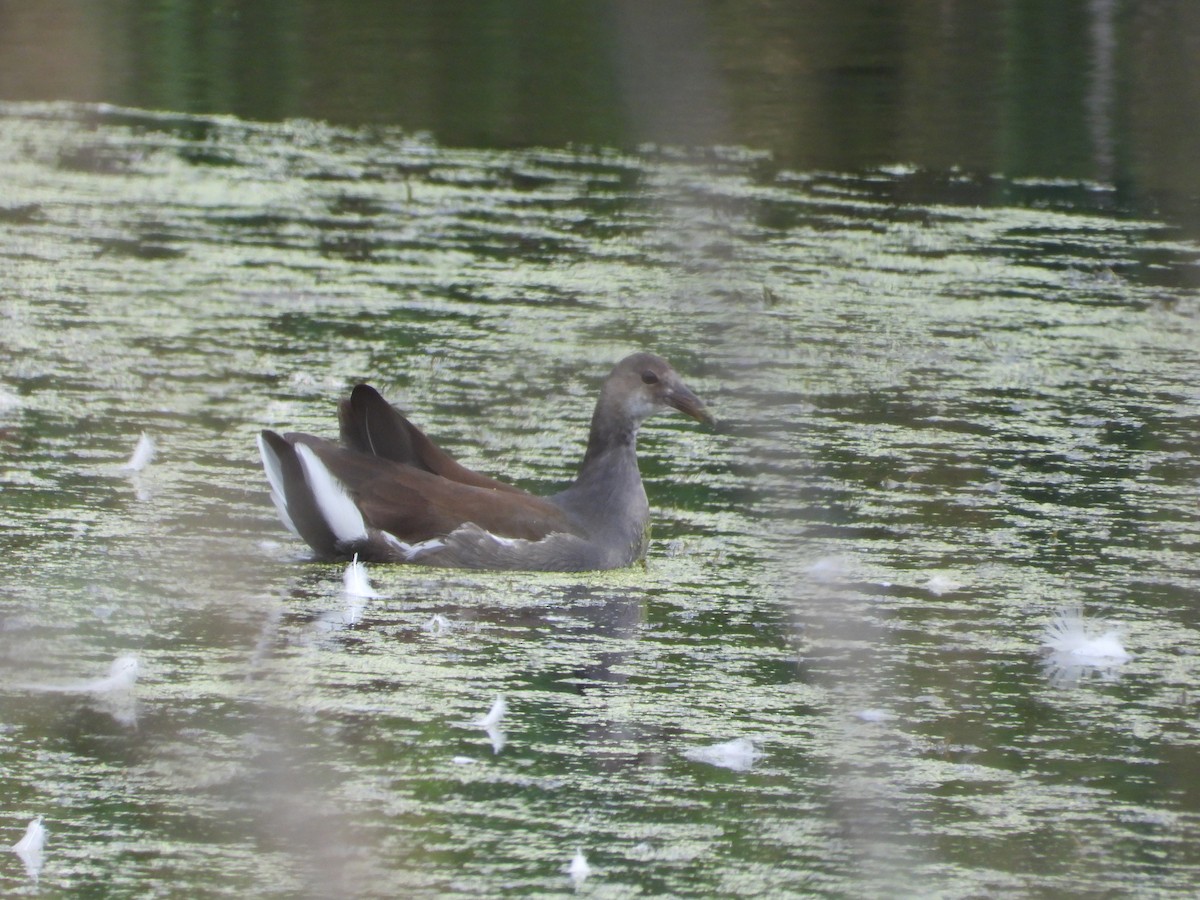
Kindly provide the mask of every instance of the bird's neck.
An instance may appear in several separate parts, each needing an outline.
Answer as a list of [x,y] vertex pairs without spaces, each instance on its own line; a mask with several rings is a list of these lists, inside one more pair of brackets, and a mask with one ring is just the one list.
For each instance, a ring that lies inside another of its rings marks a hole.
[[576,512],[597,524],[601,522],[620,526],[622,530],[644,527],[644,520],[649,513],[636,455],[636,442],[639,423],[606,406],[602,397],[593,416],[587,449],[575,480],[563,496]]
[[596,403],[590,425],[588,445],[580,471],[581,476],[593,466],[612,465],[619,459],[627,458],[636,467],[636,443],[641,417],[631,413],[623,401],[603,389]]
[[598,545],[605,554],[605,565],[625,566],[642,557],[646,551],[649,505],[641,479],[636,456],[637,423],[627,416],[613,415],[621,411],[607,408],[602,398],[593,417],[586,454],[574,483],[550,499],[569,515],[579,532]]
[[592,420],[586,452],[580,470],[581,477],[590,469],[599,466],[609,466],[625,457],[633,461],[636,469],[636,442],[638,430],[638,423],[633,422],[624,417],[612,417],[598,405]]

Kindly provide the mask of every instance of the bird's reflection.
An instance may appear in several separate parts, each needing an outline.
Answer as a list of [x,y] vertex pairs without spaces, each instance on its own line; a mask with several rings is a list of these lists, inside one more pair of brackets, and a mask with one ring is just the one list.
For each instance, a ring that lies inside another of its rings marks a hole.
[[[280,642],[310,643],[335,651],[355,641],[377,640],[382,629],[387,640],[404,644],[432,640],[458,642],[460,636],[488,628],[536,635],[538,641],[553,642],[565,664],[512,674],[511,678],[525,688],[555,692],[571,691],[583,697],[627,685],[643,624],[646,590],[636,586],[586,583],[574,580],[550,586],[538,579],[536,600],[526,604],[513,602],[507,591],[503,602],[472,602],[478,589],[459,589],[455,572],[406,583],[407,597],[383,587],[374,599],[332,590],[328,570],[303,576],[283,599],[279,610],[266,618],[255,656],[260,664]],[[654,746],[662,735],[646,735],[646,725],[635,726],[603,714],[608,704],[595,704],[585,720],[583,738],[609,766],[647,761],[646,752],[628,750],[632,746]],[[478,719],[472,725],[484,728],[495,754],[508,744],[510,730],[498,721],[485,725]],[[447,597],[448,601],[429,613],[430,595]],[[419,604],[422,612],[415,623],[411,608]],[[550,722],[550,729],[565,727],[565,723]],[[552,605],[545,602],[547,593],[553,597]],[[570,664],[571,655],[577,655],[578,663]],[[606,647],[597,651],[597,640]]]

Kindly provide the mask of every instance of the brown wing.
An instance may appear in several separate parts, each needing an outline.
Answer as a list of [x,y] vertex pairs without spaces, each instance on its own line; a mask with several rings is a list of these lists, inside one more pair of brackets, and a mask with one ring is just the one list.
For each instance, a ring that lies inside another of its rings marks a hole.
[[368,524],[409,543],[442,537],[468,522],[503,538],[537,540],[552,533],[577,533],[566,514],[554,504],[523,491],[494,489],[456,481],[410,465],[340,447],[328,441],[308,435],[294,433],[286,435],[286,441],[307,444],[349,492]]
[[353,390],[350,397],[339,404],[340,437],[345,446],[361,453],[393,461],[462,484],[528,496],[527,492],[464,467],[443,450],[368,384],[359,384]]

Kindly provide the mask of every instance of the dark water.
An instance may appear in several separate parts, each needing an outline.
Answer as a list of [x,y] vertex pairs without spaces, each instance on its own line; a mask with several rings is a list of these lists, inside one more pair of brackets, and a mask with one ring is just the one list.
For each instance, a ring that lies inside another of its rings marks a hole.
[[[636,131],[632,96],[606,42],[649,34],[634,8],[608,8],[605,29],[583,29],[572,7],[541,6],[531,30],[479,12],[451,27],[431,5],[394,65],[444,74],[403,81],[410,91],[462,91],[477,77],[492,85],[495,117],[431,100],[427,121],[344,88],[357,77],[401,84],[368,53],[334,53],[339,35],[367,31],[388,47],[400,27],[377,7],[286,5],[266,28],[237,4],[176,15],[111,4],[53,14],[5,3],[0,41],[24,47],[25,73],[54,48],[110,81],[35,78],[20,99],[82,99],[176,110],[11,101],[0,112],[0,843],[13,844],[37,814],[50,832],[36,883],[16,853],[0,858],[5,893],[276,896],[655,895],[824,896],[1192,896],[1200,879],[1196,717],[1200,522],[1197,247],[1186,235],[1187,191],[1173,190],[1161,216],[1148,209],[1172,145],[1134,166],[1145,137],[1125,123],[1155,10],[1095,3],[1074,8],[1063,56],[1078,63],[1052,91],[1086,98],[1097,22],[1113,25],[1114,179],[1101,175],[1095,148],[1022,166],[969,165],[965,144],[928,136],[945,160],[910,155],[877,134],[818,156],[779,137],[813,133],[752,73],[777,67],[810,84],[846,53],[886,61],[897,40],[977,37],[955,60],[988,70],[988,40],[1005,38],[1010,73],[1051,63],[1011,43],[1052,40],[1059,17],[1017,4],[969,15],[955,4],[811,12],[813,57],[782,43],[800,19],[706,5],[707,40],[675,23],[682,70],[726,137]],[[667,355],[724,422],[716,433],[667,416],[646,426],[640,448],[656,529],[646,568],[597,576],[494,575],[373,567],[377,599],[346,597],[340,568],[310,564],[274,517],[252,444],[261,426],[333,432],[335,399],[359,378],[372,380],[469,464],[550,491],[573,474],[598,378],[636,346]],[[537,117],[535,148],[502,135],[523,105],[497,71],[531,79],[529,63],[488,60],[542,40],[552,24],[591,49],[594,115]],[[1077,605],[1092,636],[1115,629],[1129,660],[1043,652],[1056,612]],[[912,80],[903,77],[851,131],[911,117]],[[130,653],[142,666],[134,688],[44,689],[103,678],[112,660]],[[887,81],[866,64],[838,73],[832,111]],[[1045,105],[1023,103],[1014,153],[1071,138],[1035,124]],[[743,96],[781,104],[758,139],[740,90],[732,58],[748,65]],[[120,470],[143,431],[157,442],[157,457],[137,475]],[[298,59],[286,91],[237,72],[280,73],[275,46]],[[740,738],[755,752],[707,761],[695,751]],[[502,738],[476,725],[503,694]],[[317,85],[345,99],[341,116],[312,104]],[[458,53],[492,75],[445,74]],[[567,870],[578,850],[593,870],[577,888]],[[0,85],[12,95],[16,64],[3,52]],[[728,50],[745,34],[764,36],[753,53]],[[672,136],[704,147],[630,146]],[[911,47],[902,73],[924,69]]]
[[1118,203],[1145,211],[1162,209],[1195,228],[1200,184],[1195,148],[1200,141],[1200,9],[1186,0],[1070,0],[1051,4],[1025,0],[703,2],[614,0],[584,4],[547,0],[495,3],[389,0],[139,3],[126,0],[37,4],[5,1],[0,2],[0,99],[96,102],[201,114],[227,113],[251,120],[311,119],[346,125],[383,125],[433,133],[443,146],[508,148],[577,145],[632,148],[644,142],[699,146],[729,144],[765,150],[789,169],[846,171],[901,162],[940,171],[1091,180],[1113,186]]

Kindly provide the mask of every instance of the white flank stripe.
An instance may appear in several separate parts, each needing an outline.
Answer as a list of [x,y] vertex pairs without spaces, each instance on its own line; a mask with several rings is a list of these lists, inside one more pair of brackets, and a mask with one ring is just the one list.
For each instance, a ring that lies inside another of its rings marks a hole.
[[365,523],[360,512],[340,481],[335,478],[311,448],[303,444],[296,444],[295,448],[310,489],[326,523],[340,542],[364,541],[368,537]]
[[406,550],[406,559],[410,561],[418,558],[424,555],[444,548],[444,542],[440,539],[436,538],[432,538],[412,545]]
[[405,561],[411,561],[423,555],[444,548],[444,541],[439,538],[432,538],[411,544],[400,539],[388,532],[380,532],[388,544],[403,554]]
[[287,507],[283,484],[282,466],[279,458],[259,433],[256,439],[265,473],[271,488],[270,495],[282,522],[295,536],[300,537],[299,533],[291,517]]
[[284,498],[271,489],[270,496],[275,506],[280,519],[285,526],[297,537],[301,537],[291,517],[286,505]]
[[265,473],[273,492],[281,497],[284,495],[282,468],[279,458],[266,442],[260,433],[256,438]]

